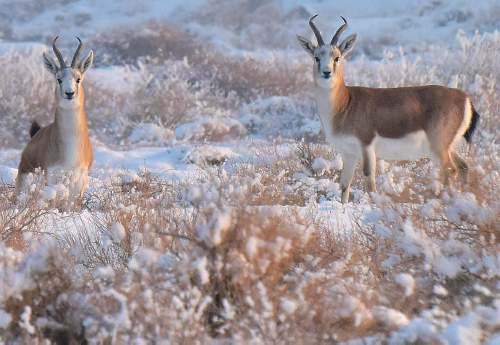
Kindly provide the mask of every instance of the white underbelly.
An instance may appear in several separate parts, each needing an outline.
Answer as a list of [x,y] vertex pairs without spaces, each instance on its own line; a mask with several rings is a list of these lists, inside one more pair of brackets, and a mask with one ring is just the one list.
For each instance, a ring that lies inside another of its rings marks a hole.
[[355,156],[359,158],[362,154],[360,141],[356,137],[352,136],[338,135],[333,135],[330,133],[325,133],[327,142],[335,148],[340,151],[344,154]]
[[[417,131],[400,138],[394,139],[390,138],[386,138],[376,135],[370,146],[374,148],[376,157],[389,160],[413,160],[432,155],[429,142],[427,136],[424,131]],[[355,136],[334,135],[331,133],[325,133],[327,141],[334,147],[343,153],[360,157],[362,156],[361,145],[360,141]]]
[[390,160],[412,160],[421,158],[427,155],[431,155],[430,145],[426,133],[422,130],[420,131],[414,132],[397,139],[386,138],[376,135],[376,136],[372,143],[374,147],[377,157]]

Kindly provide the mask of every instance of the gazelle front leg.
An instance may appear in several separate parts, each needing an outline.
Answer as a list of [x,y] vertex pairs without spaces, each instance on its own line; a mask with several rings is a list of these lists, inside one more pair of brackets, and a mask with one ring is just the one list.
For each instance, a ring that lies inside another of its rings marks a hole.
[[343,153],[343,168],[341,174],[340,180],[341,188],[341,202],[345,205],[349,200],[349,190],[354,173],[356,166],[358,162],[358,156],[350,154]]
[[370,146],[366,146],[362,149],[363,159],[363,164],[364,184],[365,190],[369,193],[373,192],[377,192],[375,180],[375,173],[376,157],[374,147],[369,145]]
[[16,178],[15,185],[14,196],[17,197],[22,193],[20,192],[25,192],[25,194],[28,190],[28,174],[19,172]]
[[89,171],[82,167],[77,169],[72,173],[70,181],[71,181],[71,185],[69,189],[70,194],[69,199],[65,208],[65,211],[81,211],[82,207],[82,201],[84,190],[86,185],[86,181],[88,172]]

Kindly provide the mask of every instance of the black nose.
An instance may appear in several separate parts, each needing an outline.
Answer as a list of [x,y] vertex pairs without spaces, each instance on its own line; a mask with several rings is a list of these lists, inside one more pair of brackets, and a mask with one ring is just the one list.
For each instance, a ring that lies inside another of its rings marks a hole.
[[325,77],[329,77],[331,73],[330,71],[324,71],[323,73]]
[[65,93],[68,97],[72,97],[74,94],[74,92],[65,92]]

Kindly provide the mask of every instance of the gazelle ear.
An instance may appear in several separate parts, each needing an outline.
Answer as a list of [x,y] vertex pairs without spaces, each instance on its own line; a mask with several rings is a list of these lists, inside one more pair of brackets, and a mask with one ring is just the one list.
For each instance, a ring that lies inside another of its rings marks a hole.
[[84,73],[89,70],[93,62],[93,51],[91,50],[87,56],[83,59],[82,60],[79,65],[79,69],[83,76]]
[[354,47],[357,41],[357,34],[352,34],[342,41],[338,48],[343,56],[347,55]]
[[50,57],[49,57],[44,53],[43,52],[43,56],[44,64],[45,68],[50,72],[55,75],[58,72],[59,68],[56,64],[54,60]]
[[315,46],[307,39],[306,38],[299,35],[296,35],[297,38],[301,47],[308,53],[312,56],[314,56],[314,52]]

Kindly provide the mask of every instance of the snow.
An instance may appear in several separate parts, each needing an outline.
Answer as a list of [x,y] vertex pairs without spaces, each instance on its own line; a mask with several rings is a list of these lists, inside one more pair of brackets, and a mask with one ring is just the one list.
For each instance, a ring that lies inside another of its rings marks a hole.
[[435,285],[433,288],[433,293],[434,293],[439,296],[443,296],[444,297],[448,295],[448,291],[441,285]]
[[21,315],[21,321],[19,322],[19,326],[25,331],[29,334],[34,334],[35,332],[35,327],[30,323],[31,317],[31,308],[30,306],[26,306],[23,311]]
[[441,274],[450,278],[454,278],[455,277],[461,272],[461,268],[462,264],[461,262],[458,258],[454,257],[449,258],[445,256],[441,256],[438,261],[436,265],[435,269],[438,274]]
[[481,342],[482,336],[482,332],[477,317],[473,315],[466,315],[458,320],[454,321],[447,327],[444,333],[446,340],[453,344],[476,344]]
[[372,312],[375,317],[382,322],[386,324],[391,328],[397,328],[401,326],[407,325],[410,321],[407,316],[400,312],[394,309],[381,306],[377,306],[372,308]]
[[4,329],[8,327],[12,320],[12,316],[8,313],[3,310],[0,310],[0,328],[4,328]]
[[326,160],[323,158],[319,157],[318,159],[317,157],[313,163],[312,167],[318,174],[320,176],[329,171],[330,171],[330,162]]
[[209,283],[210,279],[210,274],[207,270],[207,257],[205,256],[193,262],[192,267],[198,271],[200,281],[202,285],[205,285]]
[[0,165],[0,179],[3,183],[10,184],[14,183],[15,179],[17,175],[17,169],[2,165]]
[[289,300],[285,298],[281,298],[280,301],[280,305],[283,310],[288,314],[293,314],[296,310],[298,307],[297,303],[295,301]]
[[124,226],[120,223],[115,223],[111,225],[111,226],[108,233],[110,238],[113,243],[118,244],[125,238],[126,234]]
[[398,274],[395,278],[395,282],[401,286],[404,290],[405,297],[411,296],[413,294],[415,286],[415,280],[410,274],[402,273]]
[[[106,129],[90,125],[94,155],[82,212],[64,213],[48,205],[69,193],[64,184],[33,185],[38,207],[49,211],[37,217],[35,231],[22,231],[23,251],[16,251],[0,243],[0,328],[8,328],[16,314],[6,310],[8,298],[22,299],[21,292],[35,287],[35,275],[49,272],[54,259],[74,268],[70,281],[76,284],[90,276],[97,291],[117,305],[112,311],[80,322],[91,330],[109,328],[111,342],[164,341],[160,338],[119,338],[118,334],[158,328],[160,318],[205,321],[209,309],[222,332],[246,311],[268,338],[251,329],[249,338],[234,341],[261,342],[291,331],[272,322],[278,319],[283,326],[306,308],[312,318],[335,300],[329,316],[338,318],[335,322],[361,329],[380,322],[382,342],[500,343],[500,336],[491,332],[500,324],[499,297],[500,258],[497,235],[499,202],[496,193],[499,178],[498,133],[494,124],[497,87],[494,73],[480,68],[497,55],[479,50],[498,39],[495,1],[385,1],[383,6],[372,1],[275,0],[257,14],[264,22],[247,23],[235,14],[228,13],[204,23],[198,10],[206,10],[207,2],[191,0],[109,1],[84,0],[41,2],[38,9],[10,11],[11,2],[3,0],[1,12],[12,34],[0,43],[0,60],[16,59],[25,68],[22,76],[12,72],[20,67],[13,62],[6,74],[24,80],[23,88],[38,84],[41,95],[53,87],[32,62],[49,49],[52,38],[59,34],[63,55],[70,56],[77,34],[97,55],[102,48],[96,36],[122,25],[148,31],[148,20],[166,21],[187,31],[206,46],[214,46],[221,55],[275,67],[285,76],[290,73],[312,87],[312,81],[300,74],[310,65],[294,40],[295,33],[312,37],[306,16],[319,12],[316,23],[327,38],[339,27],[341,14],[350,22],[346,34],[358,33],[360,39],[351,60],[345,65],[346,81],[356,85],[391,86],[436,83],[467,89],[486,120],[468,157],[471,162],[472,187],[449,188],[440,183],[441,169],[427,160],[394,163],[380,159],[377,164],[378,194],[366,195],[359,170],[351,188],[353,199],[349,204],[340,204],[339,173],[343,166],[342,156],[325,144],[309,87],[283,93],[291,82],[286,78],[269,92],[233,99],[232,91],[217,89],[217,82],[229,84],[222,65],[204,90],[199,84],[192,61],[165,61],[157,65],[139,61],[133,66],[95,66],[89,76],[90,86],[110,93],[90,101],[89,105],[109,110]],[[125,114],[137,100],[136,91],[166,88],[177,83],[184,85],[175,96],[182,101],[184,92],[193,92],[194,97],[175,126],[159,119],[168,109],[154,109],[148,120],[142,113]],[[12,191],[26,134],[15,133],[16,143],[0,148],[0,183],[8,195]],[[0,93],[7,123],[12,109],[23,123],[32,118],[29,95],[7,94],[14,81],[10,79]],[[141,191],[141,199],[154,201],[165,197],[161,208],[150,210],[119,200],[108,213],[99,197]],[[34,318],[33,306],[25,305],[17,323],[27,333],[33,334],[45,326],[60,327],[49,318]],[[399,285],[406,301],[392,302],[390,293],[375,296],[377,284]],[[292,230],[274,235],[270,216],[293,223]],[[195,225],[193,233],[182,233],[182,223],[169,222],[182,212]],[[135,316],[142,314],[142,301],[157,325],[135,325]],[[432,295],[429,307],[419,305],[410,314],[405,305],[417,298]],[[96,296],[83,296],[85,283],[68,306],[83,305]],[[303,255],[310,243],[329,243],[333,248]],[[240,224],[235,210],[257,212],[247,224]],[[235,289],[210,296],[210,290],[221,281]],[[204,99],[212,97],[232,104],[221,110]],[[171,304],[179,313],[157,315],[152,312]],[[147,222],[162,213],[172,216],[159,225]],[[240,295],[244,308],[231,295],[254,289],[259,293]],[[8,203],[3,221],[8,221],[9,212],[24,212]],[[461,61],[470,62],[473,78],[464,71]],[[256,279],[239,290],[238,279]],[[225,248],[241,238],[246,240],[226,253]],[[254,83],[259,87],[274,78],[274,74]],[[209,339],[187,337],[182,341],[205,342]],[[253,222],[263,218],[263,235]],[[276,7],[283,18],[268,18]],[[17,206],[29,201],[29,195],[20,196]],[[108,143],[97,131],[110,131]],[[125,241],[131,245],[127,252],[119,251]],[[190,325],[183,335],[203,327]],[[118,125],[127,129],[114,139]],[[85,266],[89,258],[102,262]],[[455,296],[455,289],[472,282]],[[175,244],[168,235],[179,236]],[[311,294],[317,299],[307,306]],[[67,256],[57,256],[61,247]],[[85,237],[88,248],[78,241]],[[450,310],[439,310],[445,302]],[[273,273],[284,275],[274,281]],[[161,183],[149,183],[149,176]],[[364,248],[361,257],[354,250]],[[304,339],[283,339],[288,343]],[[251,83],[253,72],[244,81]],[[142,231],[129,233],[134,226]],[[248,272],[248,265],[259,269]],[[320,298],[326,289],[330,295]],[[281,291],[277,299],[274,289]]]

